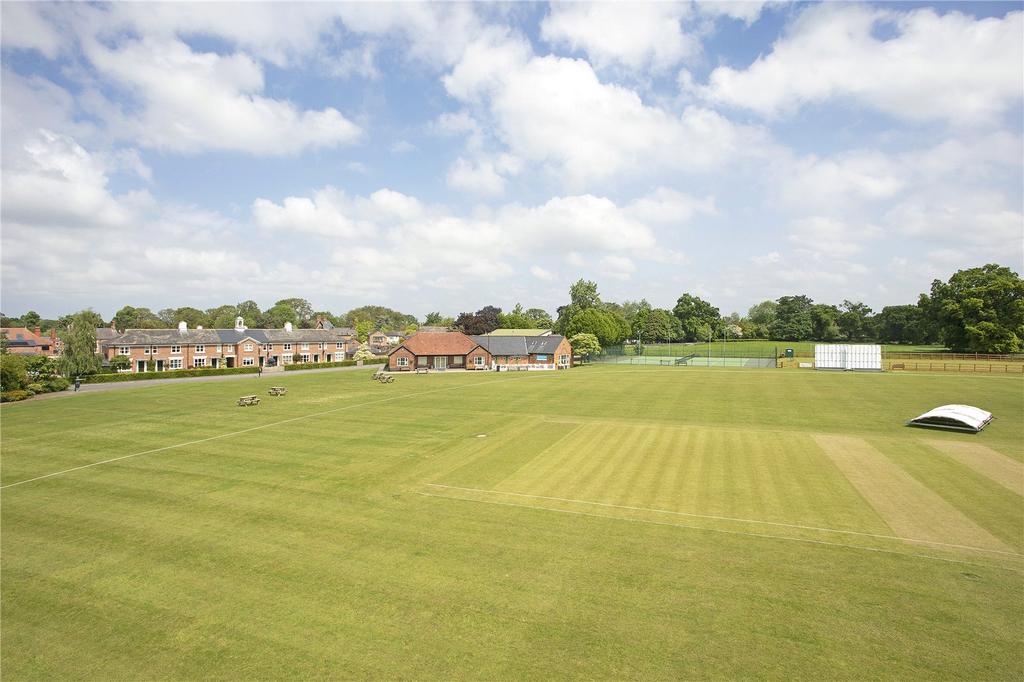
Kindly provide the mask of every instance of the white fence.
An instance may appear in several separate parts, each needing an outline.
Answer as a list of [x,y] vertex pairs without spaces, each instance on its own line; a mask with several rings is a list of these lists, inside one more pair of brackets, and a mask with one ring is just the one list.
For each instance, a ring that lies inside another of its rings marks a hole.
[[815,369],[862,370],[882,371],[881,345],[815,344]]

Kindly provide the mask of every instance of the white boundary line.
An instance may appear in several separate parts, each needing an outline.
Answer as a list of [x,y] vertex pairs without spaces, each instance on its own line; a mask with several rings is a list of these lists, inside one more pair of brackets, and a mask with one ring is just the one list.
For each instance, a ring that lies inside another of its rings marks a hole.
[[235,436],[280,425],[337,412],[360,408],[365,406],[463,388],[468,388],[529,378],[529,376],[543,376],[549,373],[536,372],[516,379],[499,379],[463,384],[374,400],[354,405],[349,405],[260,425],[237,431],[134,453],[86,464],[15,482],[0,486],[1,490],[101,465],[141,456],[189,446]]
[[932,545],[943,547],[1001,554],[1016,558],[1024,558],[1024,554],[971,546],[915,539],[896,536],[784,523],[722,516],[705,515],[653,508],[630,506],[567,498],[552,497],[494,490],[479,489],[428,483],[428,486],[445,489],[512,496],[597,506],[635,511],[643,511],[676,515],[693,518],[768,525],[805,530],[853,535],[881,539],[897,540],[911,543]]
[[479,500],[421,492],[417,492],[418,495],[446,500],[478,503],[512,507],[530,510],[561,513],[615,521],[622,521],[716,533],[776,540],[814,544],[835,547],[932,560],[1007,571],[1024,574],[1021,570],[1007,566],[1002,566],[985,563],[978,563],[945,557],[912,553],[818,540],[730,530],[706,528],[688,525],[602,515],[584,512],[485,500]]

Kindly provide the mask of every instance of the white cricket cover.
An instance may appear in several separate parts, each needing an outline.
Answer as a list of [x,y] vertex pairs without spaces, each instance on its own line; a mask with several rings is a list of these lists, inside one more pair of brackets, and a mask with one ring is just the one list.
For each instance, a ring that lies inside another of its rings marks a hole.
[[978,433],[994,418],[991,413],[976,407],[957,404],[951,404],[935,408],[909,421],[907,425],[965,431]]
[[815,369],[858,370],[862,371],[867,370],[882,371],[882,363],[881,346],[869,344],[815,344]]

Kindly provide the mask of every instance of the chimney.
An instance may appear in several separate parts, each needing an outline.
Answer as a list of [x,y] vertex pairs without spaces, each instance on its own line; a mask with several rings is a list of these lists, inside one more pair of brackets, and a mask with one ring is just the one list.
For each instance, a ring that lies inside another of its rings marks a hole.
[[186,332],[187,330],[187,323],[184,321],[180,321],[178,324],[178,328],[179,332]]
[[285,322],[284,329],[284,331],[291,333],[293,331],[293,327],[291,322]]

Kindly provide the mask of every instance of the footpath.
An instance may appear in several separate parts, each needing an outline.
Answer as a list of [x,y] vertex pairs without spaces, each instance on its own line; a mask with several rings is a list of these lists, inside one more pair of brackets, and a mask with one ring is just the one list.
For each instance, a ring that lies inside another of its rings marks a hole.
[[[256,380],[260,378],[259,374],[233,374],[203,377],[193,377],[131,381],[91,384],[82,384],[78,392],[75,392],[73,386],[63,392],[48,393],[37,395],[22,402],[68,397],[97,392],[116,390],[123,390],[170,384],[179,384],[191,382],[230,381]],[[285,380],[288,376],[315,373],[375,370],[382,365],[372,365],[327,368],[319,369],[298,370],[281,373],[264,373],[265,378],[268,374],[276,379]]]

